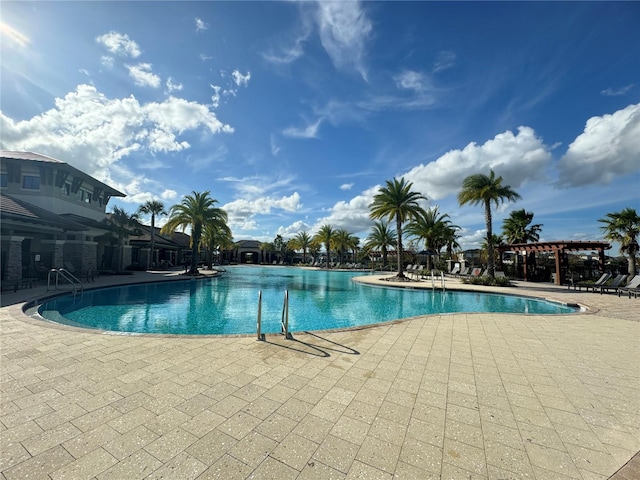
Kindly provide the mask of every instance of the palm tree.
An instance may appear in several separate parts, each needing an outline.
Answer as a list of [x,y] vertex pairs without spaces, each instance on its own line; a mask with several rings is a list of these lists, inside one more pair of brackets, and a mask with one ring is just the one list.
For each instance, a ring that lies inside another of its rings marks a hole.
[[373,223],[372,231],[366,239],[365,248],[370,250],[377,249],[381,250],[383,267],[387,265],[388,247],[397,243],[397,237],[395,231],[391,230],[388,223],[381,221]]
[[604,224],[601,228],[605,233],[606,239],[620,244],[620,251],[627,254],[628,258],[628,273],[630,278],[633,278],[636,274],[635,254],[640,250],[638,239],[640,232],[640,218],[635,209],[628,207],[619,212],[609,213],[604,218],[597,220]]
[[216,222],[205,224],[201,240],[201,245],[207,249],[209,258],[208,260],[209,265],[213,266],[213,254],[215,250],[221,250],[226,247],[233,244],[232,232],[226,224],[221,225]]
[[126,238],[130,235],[138,232],[139,224],[139,216],[137,212],[132,214],[127,213],[123,208],[114,205],[113,210],[108,219],[108,221],[115,229],[118,236],[119,253],[118,266],[119,271],[124,268],[124,243]]
[[168,215],[162,202],[155,200],[150,200],[139,207],[138,214],[151,215],[150,245],[149,259],[147,263],[147,268],[150,268],[151,266],[156,264],[155,247],[155,222],[156,216],[163,215]]
[[265,254],[266,255],[268,259],[266,262],[270,262],[271,260],[271,252],[272,252],[274,248],[272,243],[270,242],[263,242],[260,244],[260,248],[263,256],[262,261],[265,262]]
[[353,236],[345,229],[342,228],[335,231],[334,238],[334,244],[335,248],[339,251],[339,262],[342,263],[344,262],[344,255],[346,251],[353,249]]
[[228,217],[226,212],[222,209],[215,207],[217,200],[210,197],[210,191],[200,192],[193,191],[192,194],[184,196],[180,204],[175,205],[170,209],[168,222],[161,229],[161,233],[173,233],[177,229],[181,227],[183,231],[189,226],[191,229],[191,240],[190,245],[192,249],[191,264],[189,274],[197,274],[198,255],[201,237],[205,226],[211,224],[222,228],[226,227]]
[[319,243],[324,244],[326,252],[326,268],[329,269],[330,265],[330,254],[336,231],[329,225],[325,223],[320,229],[317,234],[312,238]]
[[522,243],[535,242],[539,241],[542,224],[538,224],[530,225],[533,220],[534,213],[525,211],[525,209],[511,211],[510,216],[503,221],[503,235],[508,243]]
[[368,207],[371,209],[370,216],[371,219],[381,219],[386,218],[389,222],[395,219],[396,223],[397,247],[397,277],[404,280],[403,265],[402,228],[404,223],[425,212],[419,204],[419,200],[426,200],[426,197],[417,192],[411,191],[413,184],[405,182],[404,177],[399,180],[395,179],[386,181],[386,185],[375,195],[372,204]]
[[[441,249],[446,246],[451,234],[451,229],[456,229],[460,227],[452,225],[448,214],[440,214],[438,206],[434,206],[418,216],[407,225],[406,232],[424,241],[426,249],[439,255]],[[430,263],[432,257],[428,256],[428,262]],[[427,264],[427,269],[431,268],[431,264]]]
[[496,178],[494,171],[492,169],[489,176],[482,174],[477,174],[466,177],[463,181],[462,189],[458,195],[458,201],[461,206],[469,203],[473,205],[483,204],[484,205],[487,234],[488,276],[495,277],[495,261],[493,243],[492,220],[491,205],[493,202],[497,206],[505,200],[514,201],[521,198],[519,194],[513,190],[510,186],[502,185],[502,176]]
[[[518,243],[524,243],[535,242],[539,241],[542,224],[530,225],[533,220],[534,212],[528,212],[524,209],[512,211],[509,217],[503,221],[503,235],[507,243],[513,244]],[[535,265],[535,252],[531,252],[527,262],[527,269],[529,265]],[[515,263],[516,272],[519,272],[519,262],[520,256],[516,254],[516,265]]]
[[[498,255],[499,257],[499,252],[498,247],[504,245],[504,240],[502,236],[494,234],[492,234],[491,244],[493,249],[494,259]],[[489,251],[489,243],[486,239],[481,245],[482,252],[481,259],[488,261],[490,249]]]
[[303,263],[306,263],[306,256],[310,246],[311,241],[311,237],[307,231],[301,231],[290,241],[290,245],[291,249],[296,250],[303,250]]

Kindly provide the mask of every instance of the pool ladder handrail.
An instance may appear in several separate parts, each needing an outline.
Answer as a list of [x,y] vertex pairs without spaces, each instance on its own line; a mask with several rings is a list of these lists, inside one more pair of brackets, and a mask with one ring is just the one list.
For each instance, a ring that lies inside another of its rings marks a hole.
[[[446,291],[445,280],[444,272],[440,272],[441,286],[443,292]],[[435,289],[435,282],[436,284],[435,277],[435,273],[434,275],[435,270],[431,269],[431,277],[432,289],[436,290]]]
[[[283,307],[281,322],[281,331],[284,335],[286,339],[293,339],[293,338],[289,329],[289,303],[288,290],[285,290],[284,296]],[[258,304],[257,327],[257,341],[265,341],[265,334],[261,332],[262,314],[262,292],[260,289],[258,297]]]
[[77,295],[78,285],[80,288],[80,293],[83,293],[83,283],[77,277],[67,270],[63,268],[56,269],[54,268],[49,271],[47,279],[47,291],[51,290],[51,280],[52,274],[55,274],[55,284],[53,290],[58,290],[59,280],[60,276],[72,285],[73,291],[74,296]]

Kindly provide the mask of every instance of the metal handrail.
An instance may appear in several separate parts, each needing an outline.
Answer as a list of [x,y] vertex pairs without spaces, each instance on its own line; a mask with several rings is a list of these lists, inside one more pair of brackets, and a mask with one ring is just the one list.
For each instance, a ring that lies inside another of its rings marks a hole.
[[261,328],[262,306],[262,291],[259,291],[258,302],[257,328],[257,340],[262,341],[266,340],[265,339],[265,335],[261,332]]
[[441,284],[443,292],[446,291],[445,278],[444,272],[441,272]]
[[74,296],[77,295],[78,285],[80,286],[80,292],[83,293],[83,284],[77,277],[67,270],[63,268],[58,269],[51,269],[48,274],[47,283],[47,291],[51,290],[51,278],[52,274],[55,274],[55,284],[53,289],[56,290],[58,289],[59,281],[60,276],[72,285],[73,291]]
[[288,290],[285,290],[284,296],[283,307],[281,322],[281,331],[285,336],[286,339],[293,339],[289,330],[289,301]]

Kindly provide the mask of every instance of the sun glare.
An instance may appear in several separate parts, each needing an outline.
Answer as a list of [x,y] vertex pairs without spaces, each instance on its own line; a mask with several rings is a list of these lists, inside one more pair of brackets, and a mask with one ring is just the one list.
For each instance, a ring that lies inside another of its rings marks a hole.
[[26,47],[30,43],[30,39],[25,35],[15,29],[11,26],[3,22],[0,22],[0,32],[2,36],[10,40],[14,43],[21,47]]

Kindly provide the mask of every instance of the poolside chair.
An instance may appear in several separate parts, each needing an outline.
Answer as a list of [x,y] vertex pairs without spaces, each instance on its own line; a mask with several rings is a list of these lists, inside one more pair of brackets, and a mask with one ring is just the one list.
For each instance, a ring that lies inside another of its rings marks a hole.
[[464,277],[468,276],[470,268],[469,267],[465,267],[455,276],[460,277]]
[[580,291],[583,286],[588,290],[601,286],[611,278],[611,274],[605,273],[594,283],[581,282],[574,284],[574,290],[577,289]]
[[626,286],[622,287],[618,287],[617,290],[618,296],[620,296],[622,292],[627,292],[630,299],[633,294],[635,299],[640,293],[640,275],[637,275],[631,279]]
[[600,294],[602,294],[606,291],[612,290],[615,291],[621,286],[626,279],[627,275],[620,274],[615,277],[613,281],[609,284],[602,285],[598,287],[594,287],[593,292],[595,293],[596,289],[600,289]]
[[455,276],[456,275],[460,272],[460,265],[456,266],[449,272],[449,275]]

